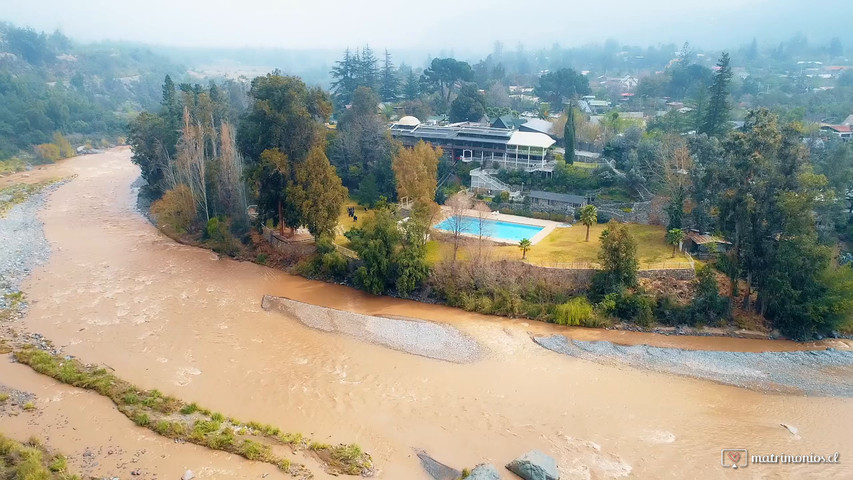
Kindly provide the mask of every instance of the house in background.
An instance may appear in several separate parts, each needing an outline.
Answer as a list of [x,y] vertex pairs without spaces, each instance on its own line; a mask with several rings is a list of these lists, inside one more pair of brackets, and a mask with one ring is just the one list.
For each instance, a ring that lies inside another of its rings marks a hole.
[[820,128],[821,131],[829,133],[834,134],[840,138],[841,140],[846,142],[853,138],[853,127],[850,125],[838,125],[822,124]]
[[518,118],[512,115],[504,115],[499,117],[492,121],[490,126],[493,128],[499,128],[513,130],[519,128],[519,126],[525,122],[525,119]]
[[732,244],[724,239],[705,233],[701,233],[695,230],[691,230],[687,235],[683,243],[683,250],[689,253],[693,256],[700,259],[707,259],[719,254],[727,252]]
[[554,124],[550,121],[537,118],[529,118],[517,127],[519,131],[524,132],[541,133],[547,135],[556,141],[556,136],[554,130]]
[[529,192],[525,195],[530,201],[531,209],[535,210],[539,207],[547,207],[547,210],[572,212],[577,209],[582,207],[588,203],[588,198],[578,195],[563,194],[534,190]]

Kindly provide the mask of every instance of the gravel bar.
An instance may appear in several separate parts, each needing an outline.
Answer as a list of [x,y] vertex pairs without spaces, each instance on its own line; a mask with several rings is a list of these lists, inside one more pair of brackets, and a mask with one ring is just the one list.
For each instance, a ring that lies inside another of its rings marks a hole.
[[266,295],[262,300],[262,309],[279,311],[294,317],[306,326],[328,332],[334,332],[354,337],[365,341],[412,354],[455,363],[470,363],[481,357],[481,348],[475,340],[449,325],[413,319],[391,318],[366,315],[312,305],[284,298]]
[[[39,192],[30,196],[23,202],[12,207],[0,221],[0,288],[0,309],[9,308],[6,295],[17,293],[24,279],[30,274],[33,269],[46,262],[50,255],[50,246],[45,237],[42,224],[37,215],[43,204],[48,193],[58,187],[62,182],[57,182],[45,187]],[[21,316],[26,305],[22,305]]]
[[633,367],[709,380],[739,387],[767,392],[794,393],[817,396],[853,397],[853,384],[849,380],[853,374],[853,352],[831,349],[811,351],[771,352],[756,353],[688,350],[654,347],[644,345],[624,346],[605,341],[594,342],[571,340],[562,335],[532,337],[534,342],[545,348],[561,354],[605,364],[622,363]]

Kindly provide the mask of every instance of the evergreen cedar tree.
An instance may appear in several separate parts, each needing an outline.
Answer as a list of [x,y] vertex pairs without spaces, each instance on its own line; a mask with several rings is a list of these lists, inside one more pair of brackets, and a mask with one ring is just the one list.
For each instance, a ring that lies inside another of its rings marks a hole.
[[574,110],[570,101],[567,111],[567,119],[564,128],[564,132],[565,162],[569,165],[573,165],[575,158],[575,133]]
[[730,65],[730,59],[727,52],[723,52],[717,64],[717,70],[714,76],[713,82],[710,88],[710,97],[704,119],[699,130],[700,133],[704,133],[711,136],[724,134],[728,129],[728,121],[730,109],[731,108],[728,100],[729,90],[729,86],[732,76]]

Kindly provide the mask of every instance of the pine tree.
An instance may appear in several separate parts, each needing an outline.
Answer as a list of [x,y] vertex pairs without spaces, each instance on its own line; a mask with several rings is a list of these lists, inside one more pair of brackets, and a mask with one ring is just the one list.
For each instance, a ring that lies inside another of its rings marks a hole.
[[355,80],[355,87],[364,86],[376,91],[377,89],[379,74],[378,62],[372,50],[369,46],[364,46],[359,57],[357,57]]
[[572,104],[570,101],[567,111],[567,120],[564,129],[565,162],[569,165],[573,165],[575,158],[575,137],[574,114]]
[[420,84],[419,80],[412,70],[410,71],[406,81],[405,90],[405,98],[408,100],[416,100],[420,95]]
[[331,72],[333,78],[332,87],[332,92],[337,105],[346,105],[351,101],[352,95],[356,88],[356,82],[355,78],[357,67],[357,53],[354,57],[350,52],[349,48],[347,48],[342,59],[336,62]]
[[382,73],[382,77],[380,89],[380,96],[384,102],[392,102],[396,100],[399,86],[397,77],[396,77],[393,64],[391,61],[391,56],[387,49],[385,51],[385,58]]
[[164,120],[165,129],[163,143],[169,155],[173,157],[176,153],[176,146],[180,134],[183,111],[182,105],[177,93],[176,87],[170,76],[166,74],[162,90],[162,96],[160,117]]
[[727,52],[723,52],[717,64],[718,68],[712,84],[710,88],[710,97],[706,113],[699,132],[713,136],[720,135],[726,132],[729,113],[731,107],[728,102],[729,86],[732,76],[729,56]]

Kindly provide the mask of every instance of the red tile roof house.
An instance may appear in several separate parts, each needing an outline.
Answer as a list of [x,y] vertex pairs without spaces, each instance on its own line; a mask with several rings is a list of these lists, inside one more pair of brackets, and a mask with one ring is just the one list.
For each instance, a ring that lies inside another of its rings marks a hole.
[[849,141],[853,136],[853,127],[850,125],[834,125],[824,124],[820,126],[821,131],[835,134],[844,141]]

